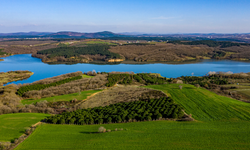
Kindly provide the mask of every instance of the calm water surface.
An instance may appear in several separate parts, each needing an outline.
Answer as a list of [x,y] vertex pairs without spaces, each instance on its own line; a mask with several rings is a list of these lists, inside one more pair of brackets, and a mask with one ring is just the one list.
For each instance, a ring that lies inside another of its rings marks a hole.
[[192,76],[192,72],[196,76],[202,76],[206,74],[210,71],[219,71],[226,72],[230,71],[234,73],[245,72],[250,72],[250,63],[246,62],[233,61],[227,60],[215,61],[217,60],[205,60],[192,64],[163,64],[159,63],[151,64],[126,64],[108,65],[86,64],[87,63],[81,64],[68,65],[64,64],[57,64],[51,65],[43,63],[40,59],[31,57],[31,54],[23,54],[19,55],[14,55],[9,57],[1,58],[5,60],[0,62],[0,72],[3,72],[17,70],[29,70],[35,73],[28,79],[21,81],[13,82],[16,83],[30,83],[42,79],[59,75],[72,72],[80,71],[85,72],[94,70],[102,72],[121,71],[121,72],[128,71],[132,71],[136,73],[149,72],[156,73],[160,73],[162,76],[167,77]]

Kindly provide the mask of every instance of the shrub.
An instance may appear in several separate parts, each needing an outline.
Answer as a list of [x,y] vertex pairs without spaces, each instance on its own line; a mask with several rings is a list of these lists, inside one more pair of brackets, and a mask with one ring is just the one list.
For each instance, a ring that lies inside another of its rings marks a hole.
[[98,128],[98,132],[101,133],[107,132],[106,131],[106,129],[102,126]]

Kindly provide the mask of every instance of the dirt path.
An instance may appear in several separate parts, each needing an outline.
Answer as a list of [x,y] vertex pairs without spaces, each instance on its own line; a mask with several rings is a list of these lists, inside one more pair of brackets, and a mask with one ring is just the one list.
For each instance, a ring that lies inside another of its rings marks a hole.
[[104,91],[104,90],[108,90],[106,89],[103,90],[95,93],[94,93],[89,96],[87,96],[87,98],[81,101],[74,106],[78,106],[92,97]]

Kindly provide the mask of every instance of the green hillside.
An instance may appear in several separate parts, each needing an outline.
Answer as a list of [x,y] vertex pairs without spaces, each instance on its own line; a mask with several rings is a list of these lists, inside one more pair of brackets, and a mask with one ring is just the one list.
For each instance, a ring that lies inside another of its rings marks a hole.
[[20,136],[25,132],[25,128],[30,126],[38,122],[42,119],[49,115],[48,114],[28,113],[17,113],[13,114],[8,114],[0,115],[0,142],[3,141],[10,141],[14,139],[14,138],[18,138]]
[[[151,150],[160,149],[178,150],[201,149],[215,150],[218,149],[250,149],[250,137],[248,133],[250,132],[250,104],[242,102],[222,96],[221,96],[202,88],[197,88],[193,85],[181,84],[164,84],[166,85],[151,85],[146,87],[163,91],[173,98],[175,102],[183,106],[187,113],[192,115],[197,121],[188,122],[168,121],[164,120],[158,121],[150,121],[126,123],[107,124],[97,125],[64,125],[46,124],[38,127],[33,134],[16,148],[17,150],[30,149],[137,149],[153,149]],[[107,129],[123,128],[123,131],[115,131],[104,133],[97,133],[99,126],[103,126]],[[183,89],[178,88],[181,85]]]
[[250,104],[232,99],[227,97],[221,96],[202,88],[196,88],[195,86],[187,84],[181,84],[181,86],[184,88],[180,89],[179,86],[180,84],[165,84],[163,85],[151,85],[146,87],[151,88],[158,90],[161,90],[167,94],[167,95],[172,97],[176,103],[178,103],[182,105],[187,113],[192,115],[193,118],[201,121],[230,120],[250,120]]

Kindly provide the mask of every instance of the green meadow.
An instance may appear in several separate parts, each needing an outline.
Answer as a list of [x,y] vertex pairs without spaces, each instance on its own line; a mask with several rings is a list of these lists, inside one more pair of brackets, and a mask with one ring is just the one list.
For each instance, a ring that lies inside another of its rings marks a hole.
[[97,92],[102,91],[100,90],[89,90],[87,91],[81,91],[80,93],[76,93],[63,95],[51,97],[44,98],[35,100],[33,99],[28,99],[22,100],[22,104],[30,104],[38,102],[45,100],[49,102],[64,101],[69,101],[73,99],[82,100],[86,99],[89,96]]
[[85,78],[93,78],[95,76],[91,76],[83,74],[82,77]]
[[[165,121],[167,120],[111,124],[93,125],[65,125],[45,124],[38,127],[35,132],[16,148],[17,150],[32,149],[116,149],[160,149],[179,150],[200,149],[204,150],[231,149],[250,149],[250,120],[250,104],[235,100],[227,97],[221,96],[202,88],[197,88],[192,85],[182,84],[167,84],[163,85],[151,85],[146,87],[163,91],[174,99],[176,103],[178,103],[182,105],[187,113],[197,120],[192,122],[176,121]],[[101,126],[113,130],[116,128],[123,128],[123,131],[115,131],[103,133],[97,133],[98,129]],[[181,85],[183,89],[178,88]]]
[[[198,122],[186,122],[164,121],[150,121],[148,122],[120,123],[116,124],[92,125],[58,125],[48,124],[42,125],[35,130],[36,131],[15,149],[18,150],[28,150],[38,149],[42,150],[47,149],[69,149],[73,150],[84,149],[121,149],[128,150],[133,149],[137,150],[152,149],[152,150],[159,149],[180,150],[197,149],[208,149],[212,150],[221,149],[250,149],[250,138],[249,134],[250,128],[250,122],[246,122],[242,121],[238,122],[204,122],[206,123]],[[123,128],[123,131],[115,131],[103,133],[96,133],[101,125],[108,129]]]
[[24,134],[26,128],[40,121],[44,118],[50,115],[46,114],[36,113],[16,113],[14,114],[8,114],[0,115],[0,142],[3,141],[7,142],[19,137],[23,134]]

